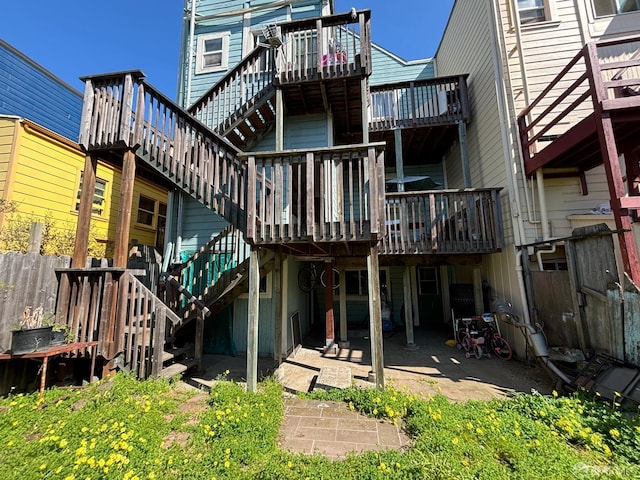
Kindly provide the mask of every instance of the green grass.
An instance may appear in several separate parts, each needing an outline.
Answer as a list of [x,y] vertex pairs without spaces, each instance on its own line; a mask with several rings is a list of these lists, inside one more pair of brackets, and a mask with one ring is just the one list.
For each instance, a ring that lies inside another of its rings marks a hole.
[[246,392],[239,384],[221,380],[205,398],[193,398],[198,392],[182,389],[176,384],[162,380],[137,381],[121,373],[106,381],[78,390],[50,389],[40,403],[36,394],[13,395],[0,400],[0,479],[317,479],[535,479],[640,478],[640,430],[637,417],[626,416],[616,407],[581,394],[567,397],[528,395],[486,402],[452,403],[442,396],[426,398],[390,388],[383,392],[354,388],[317,394],[313,397],[345,402],[351,409],[402,424],[413,440],[408,451],[368,452],[332,462],[323,457],[291,454],[278,449],[277,438],[283,415],[282,386],[270,380],[261,384],[259,393]]

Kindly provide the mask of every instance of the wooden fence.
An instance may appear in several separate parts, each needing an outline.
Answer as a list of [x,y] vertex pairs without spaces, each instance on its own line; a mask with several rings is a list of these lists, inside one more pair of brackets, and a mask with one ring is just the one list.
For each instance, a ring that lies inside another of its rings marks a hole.
[[24,254],[17,252],[0,253],[0,353],[10,349],[11,337],[11,332],[17,324],[23,312],[25,307],[42,308],[45,315],[53,315],[55,311],[57,288],[55,269],[68,267],[70,263],[70,256],[42,256],[37,253]]

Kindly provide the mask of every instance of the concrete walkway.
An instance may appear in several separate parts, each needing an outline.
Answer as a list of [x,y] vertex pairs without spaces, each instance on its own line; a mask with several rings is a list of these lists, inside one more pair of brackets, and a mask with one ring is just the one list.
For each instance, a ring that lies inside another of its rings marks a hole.
[[[283,448],[302,453],[321,453],[332,459],[342,458],[349,452],[360,452],[366,450],[401,449],[407,446],[408,440],[399,426],[368,418],[350,410],[343,404],[298,399],[294,396],[300,392],[308,392],[316,388],[326,388],[338,383],[343,386],[350,384],[372,387],[367,375],[371,369],[368,330],[354,330],[350,333],[350,347],[339,349],[334,353],[324,354],[323,339],[306,338],[302,348],[285,360],[281,367],[282,383],[285,389],[285,416],[281,431],[281,444]],[[404,342],[404,332],[385,334],[384,345],[385,385],[424,395],[441,394],[453,401],[486,400],[519,392],[530,393],[532,389],[544,394],[552,393],[554,381],[540,368],[532,365],[528,366],[517,360],[504,361],[497,358],[466,359],[463,351],[446,344],[447,334],[415,329],[416,349],[408,349]],[[227,378],[243,382],[246,378],[246,356],[231,357],[205,354],[202,372],[187,380],[191,385],[210,386],[218,376],[228,370]],[[260,358],[258,368],[261,375],[271,374],[274,361],[270,358]]]

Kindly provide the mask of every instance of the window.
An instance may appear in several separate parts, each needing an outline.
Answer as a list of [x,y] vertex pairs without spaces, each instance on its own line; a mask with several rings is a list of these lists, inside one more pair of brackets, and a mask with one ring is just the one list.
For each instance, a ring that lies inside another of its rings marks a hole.
[[524,25],[542,22],[549,20],[545,3],[545,0],[517,0],[517,6],[521,24]]
[[435,267],[419,267],[417,271],[418,279],[418,295],[439,295],[438,280],[438,276],[437,271]]
[[[137,218],[137,223],[144,225],[153,226],[153,221],[155,213],[155,207],[156,201],[152,199],[140,195],[139,200]],[[166,214],[166,207],[165,209],[165,216]]]
[[[368,296],[368,274],[367,270],[345,270],[345,280],[346,294],[349,295]],[[389,301],[388,294],[389,294],[388,287],[388,271],[384,269],[379,270],[380,280],[380,284],[381,296],[383,301]]]
[[[107,181],[97,178],[96,178],[94,191],[92,211],[92,215],[102,216],[105,208],[105,204]],[[81,194],[82,189],[83,175],[81,172],[80,177],[79,186],[77,192],[75,207],[75,211],[79,211]]]
[[228,61],[229,39],[230,34],[227,32],[225,33],[219,33],[203,35],[199,36],[197,41],[196,62],[196,74],[227,70]]
[[596,18],[597,17],[631,12],[640,11],[640,0],[593,0],[594,9]]
[[164,248],[164,244],[166,227],[167,204],[160,202],[159,204],[157,225],[156,228],[156,249],[161,252],[162,252]]

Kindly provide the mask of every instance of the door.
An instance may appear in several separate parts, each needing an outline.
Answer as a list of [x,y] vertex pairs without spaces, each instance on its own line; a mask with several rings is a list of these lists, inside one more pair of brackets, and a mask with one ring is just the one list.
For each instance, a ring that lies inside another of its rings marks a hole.
[[444,324],[442,316],[442,297],[439,282],[438,267],[416,267],[417,276],[418,302],[420,325],[435,329],[444,328]]

